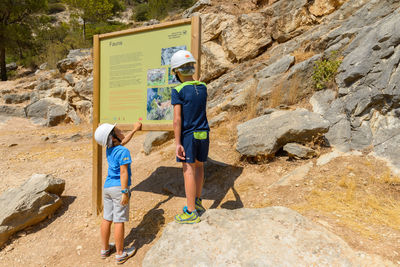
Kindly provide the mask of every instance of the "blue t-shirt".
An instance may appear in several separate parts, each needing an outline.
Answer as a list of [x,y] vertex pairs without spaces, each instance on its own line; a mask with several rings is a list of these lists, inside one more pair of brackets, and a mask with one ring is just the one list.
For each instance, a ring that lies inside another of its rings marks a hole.
[[189,81],[183,83],[172,89],[171,96],[171,104],[175,105],[179,104],[182,105],[182,110],[181,114],[182,120],[182,126],[181,131],[183,135],[191,134],[195,131],[209,131],[209,127],[206,114],[207,90],[206,84],[202,82],[196,81]]
[[104,184],[104,188],[112,187],[117,186],[121,186],[120,173],[120,166],[128,164],[128,186],[132,185],[131,184],[131,162],[132,162],[129,150],[123,146],[119,145],[119,146],[112,147],[106,149],[107,160],[108,164],[108,174],[106,180]]

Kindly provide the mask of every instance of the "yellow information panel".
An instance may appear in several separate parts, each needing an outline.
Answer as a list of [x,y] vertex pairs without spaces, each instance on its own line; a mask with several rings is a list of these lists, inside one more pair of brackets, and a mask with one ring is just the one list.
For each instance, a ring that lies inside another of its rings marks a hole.
[[100,39],[100,82],[100,97],[99,119],[100,123],[107,123],[130,124],[139,120],[144,124],[171,124],[173,117],[173,108],[171,104],[171,89],[179,83],[171,72],[170,63],[171,56],[178,50],[191,50],[191,23],[166,27],[108,38]]

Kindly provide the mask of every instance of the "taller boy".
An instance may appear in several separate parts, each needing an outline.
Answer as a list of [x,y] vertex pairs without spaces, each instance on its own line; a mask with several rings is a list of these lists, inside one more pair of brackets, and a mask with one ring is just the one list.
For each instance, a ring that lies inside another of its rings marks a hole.
[[196,223],[200,222],[199,213],[206,211],[202,205],[201,195],[204,179],[204,168],[203,163],[207,160],[209,147],[209,127],[206,114],[207,90],[206,84],[192,79],[195,72],[194,64],[197,62],[189,51],[181,50],[173,55],[171,59],[171,68],[174,73],[181,84],[173,89],[171,95],[171,102],[174,107],[174,118],[173,123],[176,146],[176,156],[177,162],[182,162],[183,171],[187,204],[183,209],[183,213],[175,216],[175,220],[179,223]]

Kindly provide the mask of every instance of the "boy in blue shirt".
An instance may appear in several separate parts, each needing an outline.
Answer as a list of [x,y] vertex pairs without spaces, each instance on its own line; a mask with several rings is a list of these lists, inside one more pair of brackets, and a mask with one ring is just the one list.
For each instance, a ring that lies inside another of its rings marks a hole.
[[[131,140],[135,132],[141,129],[141,122],[134,123],[134,129],[125,137],[120,129],[111,124],[105,123],[99,126],[95,132],[95,139],[99,145],[107,146],[106,153],[108,165],[108,174],[104,185],[103,194],[103,220],[101,224],[101,234],[102,244],[101,257],[105,258],[109,256],[114,248],[116,249],[116,260],[117,264],[122,264],[135,253],[135,248],[124,249],[124,222],[129,221],[129,200],[130,196],[129,187],[131,184],[131,158],[129,150],[123,146]],[[114,234],[115,244],[109,244],[111,225],[114,221]]]
[[174,88],[171,93],[171,102],[174,107],[174,118],[173,123],[176,146],[176,157],[178,162],[182,162],[183,171],[187,204],[183,209],[183,213],[175,216],[175,221],[179,223],[187,223],[191,224],[200,222],[199,214],[203,213],[205,210],[202,204],[201,195],[204,179],[204,162],[207,160],[209,147],[209,127],[206,114],[207,90],[206,84],[193,79],[193,75],[195,71],[194,63],[197,62],[189,51],[180,50],[171,57],[171,69],[175,73],[176,77],[181,84]]

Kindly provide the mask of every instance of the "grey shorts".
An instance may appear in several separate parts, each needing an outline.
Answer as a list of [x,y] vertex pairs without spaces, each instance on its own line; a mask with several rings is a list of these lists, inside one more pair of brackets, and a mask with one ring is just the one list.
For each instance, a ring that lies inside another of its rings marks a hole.
[[121,206],[120,202],[122,198],[121,188],[119,185],[114,187],[103,188],[103,203],[104,207],[103,212],[103,218],[108,221],[112,221],[115,223],[121,222],[125,222],[129,221],[129,201],[127,206]]

